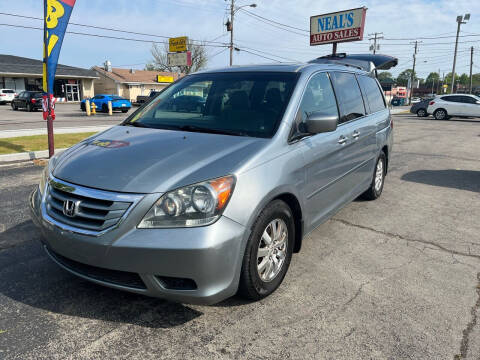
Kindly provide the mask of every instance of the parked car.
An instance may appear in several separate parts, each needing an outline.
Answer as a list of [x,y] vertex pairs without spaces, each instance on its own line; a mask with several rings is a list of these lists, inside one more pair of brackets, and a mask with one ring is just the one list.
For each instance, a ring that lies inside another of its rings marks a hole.
[[144,95],[139,95],[136,100],[137,104],[144,104],[142,103],[148,102],[160,93],[160,91],[158,91],[152,90],[148,96]]
[[0,105],[8,103],[12,103],[11,102],[17,94],[16,94],[15,90],[9,89],[0,89]]
[[[77,276],[109,287],[182,302],[212,304],[238,293],[246,298],[257,300],[269,295],[282,283],[294,252],[300,252],[303,238],[343,207],[359,196],[372,200],[381,196],[393,143],[392,119],[379,84],[371,73],[335,62],[327,64],[318,63],[247,66],[200,72],[183,77],[119,125],[85,140],[51,159],[30,199],[32,217],[41,230],[44,249],[54,262]],[[203,93],[204,108],[197,109],[198,99],[189,97],[192,107],[170,107],[173,100],[186,93],[199,93]]]
[[410,112],[414,114],[417,114],[418,117],[428,117],[428,114],[427,109],[430,101],[434,99],[432,98],[427,98],[429,99],[425,99],[412,105],[410,109]]
[[11,106],[13,110],[17,110],[23,108],[30,112],[42,109],[42,92],[36,91],[23,91],[11,101]]
[[202,96],[186,95],[180,95],[180,96],[170,99],[166,107],[170,110],[176,111],[195,112],[200,112],[205,105],[205,100]]
[[455,94],[453,95],[447,95],[439,96],[430,101],[427,110],[428,114],[432,114],[438,120],[450,119],[452,116],[463,117],[480,117],[480,97],[468,94]]
[[[108,111],[108,102],[111,101],[112,105],[112,111],[120,111],[123,113],[127,113],[131,107],[130,101],[124,98],[117,95],[99,94],[90,99],[90,103],[95,103],[98,110],[107,113]],[[86,111],[85,103],[85,99],[81,101],[80,106],[82,111]]]

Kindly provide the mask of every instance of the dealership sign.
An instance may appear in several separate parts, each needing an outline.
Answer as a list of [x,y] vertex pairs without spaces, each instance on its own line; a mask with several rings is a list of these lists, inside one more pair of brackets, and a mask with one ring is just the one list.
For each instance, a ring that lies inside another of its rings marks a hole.
[[365,21],[365,17],[367,8],[364,7],[360,8],[314,16],[310,17],[310,45],[318,45],[332,43],[351,41],[362,40],[363,36]]
[[168,66],[191,66],[192,62],[191,51],[185,51],[187,52],[169,53],[167,55]]

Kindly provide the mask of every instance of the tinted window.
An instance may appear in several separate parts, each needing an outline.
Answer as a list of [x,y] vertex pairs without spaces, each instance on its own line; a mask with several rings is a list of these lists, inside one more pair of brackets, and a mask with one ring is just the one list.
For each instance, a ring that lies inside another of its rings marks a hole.
[[298,77],[298,73],[277,72],[224,72],[199,74],[187,76],[173,84],[156,97],[142,109],[127,120],[125,124],[129,124],[147,127],[200,132],[226,133],[234,135],[243,135],[267,138],[273,136],[282,117]]
[[2,90],[2,93],[7,93],[11,94],[12,93],[16,93],[12,90]]
[[464,103],[468,103],[471,104],[476,103],[476,100],[474,98],[467,96],[459,96],[459,97],[460,102]]
[[377,84],[376,80],[371,77],[362,75],[357,77],[359,83],[362,90],[364,97],[369,105],[370,113],[373,113],[385,109],[385,104],[383,96],[378,85]]
[[22,92],[19,94],[19,98],[23,98],[22,99],[27,97],[27,93],[26,92]]
[[338,110],[336,101],[332,86],[329,77],[327,73],[320,73],[313,76],[310,80],[306,88],[300,105],[299,112],[296,119],[296,124],[297,128],[296,131],[300,132],[304,132],[302,125],[310,113],[315,112],[320,112],[325,114],[338,116]]
[[334,72],[332,78],[340,109],[340,123],[346,122],[365,115],[365,109],[361,92],[354,74],[348,73]]
[[459,102],[458,96],[445,96],[441,98],[443,101],[454,102]]
[[125,100],[124,98],[119,96],[114,95],[110,97],[112,98],[110,99],[115,100]]

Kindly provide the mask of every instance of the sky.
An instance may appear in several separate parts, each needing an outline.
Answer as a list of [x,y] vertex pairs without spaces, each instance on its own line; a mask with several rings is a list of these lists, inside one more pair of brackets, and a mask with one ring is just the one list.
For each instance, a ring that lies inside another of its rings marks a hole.
[[[390,71],[395,75],[412,66],[413,41],[419,38],[417,59],[417,75],[423,79],[431,72],[450,73],[452,68],[457,15],[471,14],[470,22],[461,26],[461,37],[459,41],[456,73],[469,73],[470,47],[474,47],[474,73],[480,72],[480,0],[410,0],[396,1],[304,0],[236,0],[237,7],[257,3],[255,8],[243,8],[253,13],[300,30],[275,27],[259,20],[241,10],[236,12],[234,25],[235,45],[242,50],[234,53],[234,64],[240,65],[260,63],[285,62],[290,60],[305,61],[331,53],[331,45],[310,46],[308,32],[310,16],[365,6],[367,10],[364,40],[339,44],[337,52],[359,53],[369,52],[369,33],[383,32],[379,53],[399,57],[399,65]],[[135,39],[140,41],[101,38],[72,34],[66,34],[59,62],[66,65],[88,68],[110,60],[114,67],[142,69],[151,59],[150,49],[153,41],[166,41],[163,37],[188,36],[193,40],[212,41],[208,47],[209,69],[228,66],[229,55],[225,45],[230,39],[224,25],[228,17],[229,0],[165,0],[77,0],[70,22],[157,35],[156,37],[114,32],[82,27],[70,24],[68,30],[72,31]],[[0,25],[0,53],[42,59],[42,30],[14,28]],[[43,17],[43,0],[25,0],[7,1],[0,1],[0,12],[36,17]],[[0,24],[42,27],[42,21],[15,17],[0,14]],[[443,37],[438,39],[419,39],[428,37]]]

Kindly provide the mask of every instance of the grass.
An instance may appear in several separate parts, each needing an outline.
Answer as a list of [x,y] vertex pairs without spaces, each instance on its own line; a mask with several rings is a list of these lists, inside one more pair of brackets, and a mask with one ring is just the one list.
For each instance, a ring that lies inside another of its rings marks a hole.
[[[17,153],[44,150],[48,150],[48,140],[47,135],[35,135],[33,136],[29,136],[6,138],[0,138],[0,155],[5,154]],[[86,133],[60,134],[54,136],[54,142],[55,148],[65,148],[69,147],[96,133],[94,132],[84,132]]]

